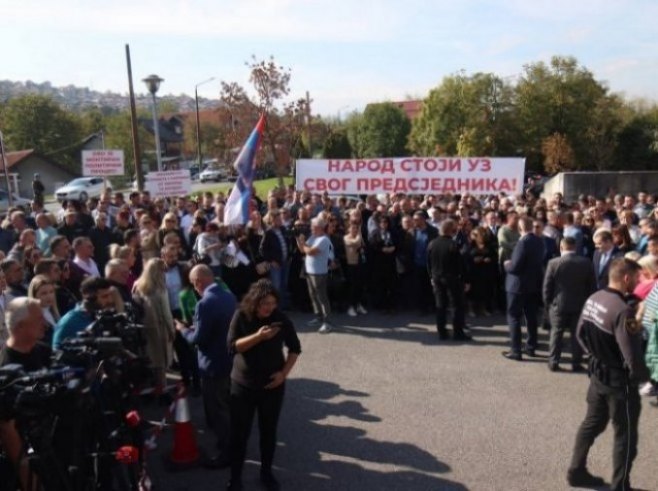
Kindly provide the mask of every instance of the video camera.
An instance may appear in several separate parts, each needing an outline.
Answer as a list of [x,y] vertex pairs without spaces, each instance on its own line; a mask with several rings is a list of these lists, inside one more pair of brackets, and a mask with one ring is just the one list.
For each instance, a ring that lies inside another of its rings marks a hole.
[[0,420],[8,420],[19,414],[23,418],[36,418],[48,413],[59,413],[68,397],[82,390],[84,370],[76,367],[62,366],[31,372],[24,372],[21,365],[11,364],[0,368]]
[[58,364],[80,367],[90,370],[102,367],[104,374],[108,376],[115,388],[118,397],[122,397],[127,393],[131,392],[150,381],[151,375],[145,349],[146,343],[143,333],[143,326],[134,322],[134,316],[132,312],[124,313],[118,313],[113,310],[105,310],[96,313],[96,319],[83,331],[76,337],[63,340],[60,345],[60,352],[55,356]]

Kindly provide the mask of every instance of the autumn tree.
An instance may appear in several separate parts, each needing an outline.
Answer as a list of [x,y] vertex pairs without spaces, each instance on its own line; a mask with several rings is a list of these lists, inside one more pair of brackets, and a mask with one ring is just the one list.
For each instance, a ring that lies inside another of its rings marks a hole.
[[575,161],[574,152],[568,138],[564,135],[557,132],[543,139],[542,144],[542,153],[544,157],[544,169],[550,173],[556,173],[570,170],[574,167]]

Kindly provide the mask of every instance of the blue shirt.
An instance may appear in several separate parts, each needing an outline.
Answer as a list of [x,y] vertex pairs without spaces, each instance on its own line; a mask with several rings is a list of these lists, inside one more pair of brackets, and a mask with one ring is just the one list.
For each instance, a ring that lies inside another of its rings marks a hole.
[[415,233],[414,263],[417,266],[423,267],[425,268],[427,264],[428,235],[427,229],[423,230],[416,230]]
[[328,274],[328,263],[334,259],[333,247],[329,238],[325,235],[322,236],[311,236],[306,242],[306,246],[318,249],[318,253],[314,255],[305,255],[305,261],[306,273],[308,274],[317,275]]
[[69,338],[77,337],[77,334],[82,331],[95,321],[95,319],[92,314],[85,310],[83,310],[81,304],[78,304],[75,308],[63,316],[55,326],[52,343],[53,349],[58,349],[62,341]]
[[43,251],[44,255],[50,255],[50,239],[56,235],[57,235],[57,230],[53,227],[47,227],[44,229],[37,229],[36,234],[36,241],[37,245],[41,251]]

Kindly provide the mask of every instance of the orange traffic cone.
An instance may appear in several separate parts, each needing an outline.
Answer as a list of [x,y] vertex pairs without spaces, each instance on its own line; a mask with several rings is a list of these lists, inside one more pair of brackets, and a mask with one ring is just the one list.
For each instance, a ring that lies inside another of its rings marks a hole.
[[196,441],[195,430],[191,422],[190,413],[187,400],[185,395],[181,394],[176,401],[174,429],[174,442],[172,451],[170,455],[170,463],[176,466],[190,466],[196,464],[200,458],[200,453]]

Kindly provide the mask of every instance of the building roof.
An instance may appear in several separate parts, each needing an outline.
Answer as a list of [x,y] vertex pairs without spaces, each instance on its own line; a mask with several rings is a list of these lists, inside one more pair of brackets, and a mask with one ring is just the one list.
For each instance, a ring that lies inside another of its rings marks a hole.
[[[73,176],[80,175],[45,156],[38,153],[33,149],[27,149],[29,150],[24,150],[9,152],[6,153],[7,167],[10,170],[23,161],[30,157],[36,157],[61,170]],[[2,159],[0,159],[0,171],[4,171],[4,165]]]
[[[158,120],[159,126],[159,137],[162,142],[173,143],[180,143],[184,141],[183,132],[182,134],[183,127],[180,128],[181,132],[177,133],[175,129],[175,125],[171,123],[171,118],[166,120],[160,119]],[[144,118],[145,119],[140,119],[140,123],[151,133],[154,133],[153,120]]]
[[420,113],[422,107],[423,101],[421,100],[406,100],[404,101],[396,101],[392,103],[401,109],[402,109],[410,120],[415,119]]
[[[6,152],[7,168],[9,169],[13,167],[17,164],[36,152],[32,149],[27,149],[29,150],[25,150],[10,152]],[[0,168],[4,169],[4,163],[0,158]]]

